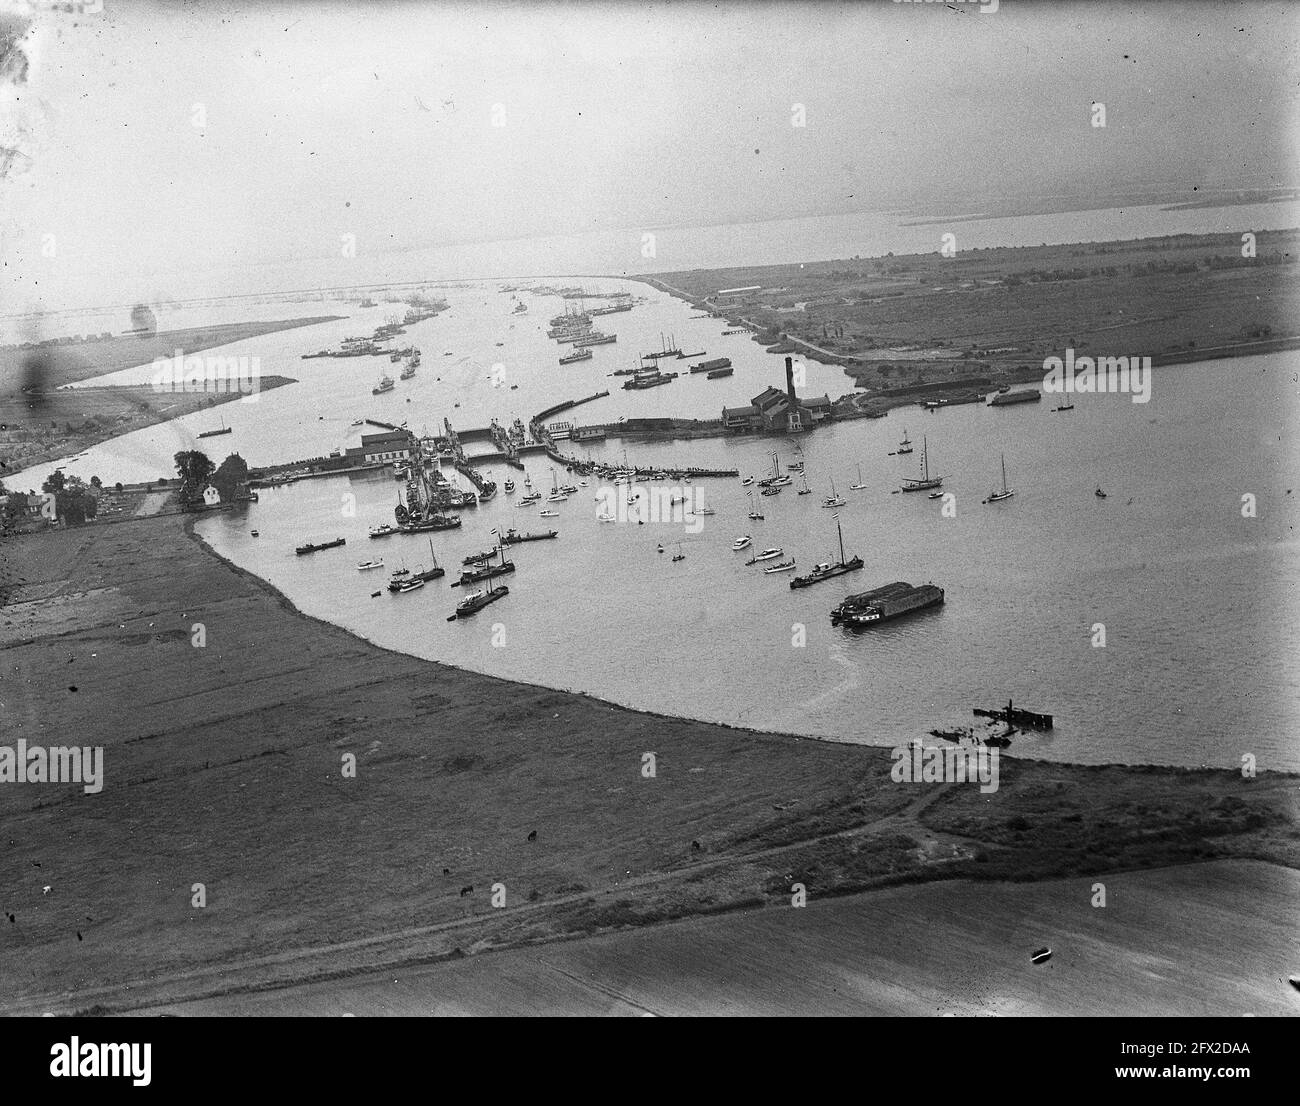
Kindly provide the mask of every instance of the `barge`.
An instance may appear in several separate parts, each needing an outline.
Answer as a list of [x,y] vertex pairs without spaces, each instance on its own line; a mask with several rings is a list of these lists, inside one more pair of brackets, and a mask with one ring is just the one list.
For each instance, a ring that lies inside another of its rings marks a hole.
[[944,590],[932,584],[915,586],[900,580],[869,591],[846,597],[839,606],[830,611],[832,625],[844,625],[854,628],[870,627],[944,603]]

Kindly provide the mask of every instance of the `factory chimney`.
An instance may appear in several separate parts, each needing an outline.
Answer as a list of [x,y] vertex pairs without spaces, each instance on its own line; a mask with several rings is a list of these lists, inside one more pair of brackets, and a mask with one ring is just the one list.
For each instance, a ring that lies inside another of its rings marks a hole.
[[797,406],[797,400],[793,380],[793,362],[791,356],[785,356],[785,363],[787,394],[792,407]]

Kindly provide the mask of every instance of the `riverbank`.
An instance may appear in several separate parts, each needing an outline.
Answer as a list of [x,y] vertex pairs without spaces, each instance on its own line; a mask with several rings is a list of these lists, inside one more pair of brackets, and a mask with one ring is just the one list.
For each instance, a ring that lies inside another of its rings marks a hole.
[[[0,431],[0,477],[72,455],[119,436],[211,408],[214,422],[220,417],[214,410],[223,404],[247,397],[241,391],[159,392],[146,384],[65,389],[42,394],[38,402],[21,409],[5,407],[6,421]],[[184,441],[187,436],[178,434],[177,450],[188,447],[219,453],[222,441],[232,451],[235,445],[226,439]],[[268,374],[257,379],[259,393],[298,382],[293,378]]]
[[1156,365],[1200,360],[1209,346],[1217,357],[1246,356],[1295,346],[1293,307],[1300,285],[1295,264],[1300,230],[1260,232],[1247,245],[1241,234],[1180,235],[1124,241],[962,250],[960,230],[945,236],[937,225],[933,253],[666,273],[640,279],[730,323],[752,329],[756,341],[776,352],[795,352],[823,363],[842,365],[857,387],[872,390],[943,381],[962,388],[968,377],[993,375],[998,383],[1041,379],[1043,359],[1072,348],[1081,356],[1151,356]]
[[0,904],[11,950],[3,1008],[11,1011],[121,1009],[290,984],[736,910],[786,919],[795,881],[816,901],[890,885],[962,878],[982,883],[1071,877],[1236,857],[1300,868],[1293,776],[1158,768],[1084,767],[1002,758],[1000,787],[893,784],[889,751],[744,730],[626,709],[586,696],[510,682],[384,650],[296,611],[278,591],[213,555],[176,516],[6,540],[3,561],[12,600],[0,613],[0,700],[6,704],[6,741],[104,746],[104,790],[36,784],[0,788],[8,848],[0,862]]

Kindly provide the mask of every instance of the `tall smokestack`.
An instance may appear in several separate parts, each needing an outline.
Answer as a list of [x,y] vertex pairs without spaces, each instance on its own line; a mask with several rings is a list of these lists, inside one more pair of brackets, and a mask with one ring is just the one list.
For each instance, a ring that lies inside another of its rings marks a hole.
[[798,405],[793,380],[793,364],[792,357],[786,355],[785,360],[785,365],[787,389],[787,395],[792,406]]

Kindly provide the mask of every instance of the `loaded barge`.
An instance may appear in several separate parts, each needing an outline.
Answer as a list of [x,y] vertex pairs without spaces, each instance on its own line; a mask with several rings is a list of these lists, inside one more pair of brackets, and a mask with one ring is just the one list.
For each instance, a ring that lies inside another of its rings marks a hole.
[[299,556],[308,554],[323,550],[342,546],[346,544],[346,539],[341,537],[333,541],[321,543],[307,543],[296,547],[295,552]]
[[840,605],[831,611],[832,626],[842,624],[855,628],[868,627],[944,603],[944,590],[932,584],[915,586],[900,580],[869,591],[846,597]]

